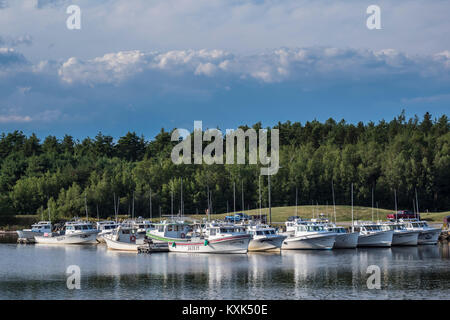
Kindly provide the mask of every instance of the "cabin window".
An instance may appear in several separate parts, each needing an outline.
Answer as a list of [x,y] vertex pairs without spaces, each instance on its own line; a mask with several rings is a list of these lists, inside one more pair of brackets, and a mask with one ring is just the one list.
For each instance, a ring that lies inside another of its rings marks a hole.
[[216,235],[216,229],[210,229],[209,234],[212,236]]

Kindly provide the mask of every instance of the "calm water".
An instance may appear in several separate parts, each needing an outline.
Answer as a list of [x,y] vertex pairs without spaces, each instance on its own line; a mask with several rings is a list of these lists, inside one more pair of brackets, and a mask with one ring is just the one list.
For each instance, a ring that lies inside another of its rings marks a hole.
[[[426,246],[399,248],[320,251],[286,251],[274,254],[251,253],[240,255],[209,255],[170,253],[138,254],[107,251],[104,245],[92,246],[62,246],[0,244],[0,299],[306,299],[450,299],[450,254],[448,245]],[[78,265],[81,270],[81,290],[67,290],[65,269],[70,265]],[[366,284],[368,266],[374,264],[381,268],[381,290],[368,290]]]

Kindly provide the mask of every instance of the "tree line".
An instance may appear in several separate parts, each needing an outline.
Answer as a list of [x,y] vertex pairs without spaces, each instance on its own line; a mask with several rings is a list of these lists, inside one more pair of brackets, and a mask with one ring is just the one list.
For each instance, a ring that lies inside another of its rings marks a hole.
[[[48,208],[53,218],[84,216],[86,199],[89,215],[103,218],[114,215],[116,202],[119,213],[145,217],[176,214],[183,210],[185,214],[204,213],[209,205],[214,213],[259,208],[259,186],[261,186],[261,207],[268,206],[268,176],[260,176],[260,165],[205,165],[174,165],[169,157],[176,142],[171,141],[171,133],[162,129],[153,140],[148,140],[132,131],[117,140],[99,132],[95,138],[88,137],[79,142],[67,134],[61,139],[49,135],[41,142],[34,133],[27,137],[20,130],[0,135],[0,215],[41,214],[46,218]],[[418,195],[419,209],[433,211],[450,210],[450,126],[446,114],[435,120],[428,112],[420,119],[416,116],[407,120],[403,112],[389,122],[384,121],[353,124],[329,119],[323,123],[318,121],[277,123],[273,128],[279,129],[280,141],[280,168],[277,174],[271,177],[271,206],[282,206],[298,204],[332,204],[332,183],[334,188],[336,204],[350,204],[350,184],[354,184],[354,205],[372,205],[372,191],[376,202],[380,208],[394,209],[394,189],[397,196],[398,208],[412,209],[416,191]],[[256,123],[251,128],[260,129],[262,123]],[[183,201],[181,201],[181,183],[183,187]],[[245,131],[249,126],[240,126]]]

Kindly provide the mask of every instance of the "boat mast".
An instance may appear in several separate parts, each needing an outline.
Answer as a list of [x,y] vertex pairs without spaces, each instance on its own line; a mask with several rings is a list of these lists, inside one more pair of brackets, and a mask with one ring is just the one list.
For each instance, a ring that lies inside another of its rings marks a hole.
[[86,193],[84,196],[85,207],[86,217],[87,221],[88,219],[88,211],[87,204]]
[[332,181],[332,191],[333,205],[334,215],[335,225],[336,223],[336,212],[335,199],[334,190],[333,179]]
[[352,232],[354,232],[354,220],[353,222],[354,217],[353,202],[353,182],[351,185],[351,205],[352,221]]
[[115,220],[116,218],[116,224],[117,222],[117,213],[116,204],[116,200],[115,193],[113,193],[114,210]]
[[417,190],[415,187],[416,202],[416,209],[417,217],[419,220],[420,216],[419,208],[418,199]]
[[374,189],[372,186],[372,206],[371,210],[372,216],[372,223],[374,220]]
[[296,191],[295,206],[295,215],[298,216],[298,189],[296,185]]
[[174,199],[173,194],[173,190],[171,187],[171,218],[173,221],[173,199],[174,201],[173,197]]
[[260,223],[262,219],[262,211],[261,194],[261,177],[259,174],[259,180],[258,178],[259,184],[259,207]]

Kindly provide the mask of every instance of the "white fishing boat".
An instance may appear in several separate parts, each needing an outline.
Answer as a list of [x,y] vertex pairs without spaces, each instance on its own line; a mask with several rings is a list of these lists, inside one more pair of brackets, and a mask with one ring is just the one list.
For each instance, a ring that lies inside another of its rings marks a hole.
[[104,238],[108,249],[114,250],[125,251],[138,252],[139,246],[143,246],[145,243],[145,239],[142,235],[138,234],[138,229],[133,227],[129,227],[119,226],[118,228],[112,231],[112,233],[105,235]]
[[394,232],[392,240],[392,246],[416,246],[418,243],[418,238],[421,231],[415,230],[407,230],[406,226],[402,223],[394,222],[385,222],[380,224],[382,230],[393,230]]
[[301,217],[297,216],[291,216],[293,217],[289,217],[287,221],[285,222],[286,232],[284,233],[295,233],[296,227],[306,220],[304,220]]
[[335,243],[333,248],[349,249],[356,248],[358,244],[359,233],[357,232],[348,232],[344,227],[333,225],[335,224],[327,224],[329,225],[325,225],[325,229],[328,231],[336,233]]
[[37,236],[43,235],[46,233],[51,233],[52,231],[52,225],[50,221],[39,221],[38,223],[31,225],[31,229],[27,229],[19,230],[16,231],[17,234],[19,239],[25,239],[29,241],[34,241],[34,237]]
[[356,221],[353,226],[353,231],[359,232],[358,241],[358,247],[391,247],[394,231],[392,230],[382,230],[380,225],[372,222],[358,222]]
[[34,237],[36,242],[42,244],[62,244],[60,245],[69,244],[96,244],[97,242],[96,238],[99,231],[93,227],[92,223],[85,221],[71,221],[65,223],[65,230],[59,232],[45,233],[43,235]]
[[303,249],[332,249],[335,243],[336,233],[328,231],[325,229],[323,224],[313,222],[303,221],[296,221],[294,232],[287,232],[282,235],[286,235],[286,239],[284,240],[281,248],[282,250]]
[[438,228],[434,228],[430,227],[426,221],[416,220],[414,219],[409,220],[400,220],[406,227],[407,230],[419,231],[418,242],[419,245],[426,244],[437,244],[441,231],[442,230]]
[[258,225],[249,226],[247,229],[247,233],[252,236],[248,247],[248,251],[269,251],[280,250],[283,241],[286,237],[285,235],[277,234],[275,229],[267,225],[258,224]]
[[177,240],[168,242],[169,247],[169,251],[173,252],[196,253],[247,253],[251,236],[246,232],[244,227],[215,223],[208,223],[200,234],[197,233],[184,239]]
[[104,237],[105,235],[110,234],[119,226],[115,221],[107,220],[103,221],[100,221],[96,223],[97,230],[99,230],[99,232],[97,236],[97,241],[101,243],[103,243],[105,242]]

